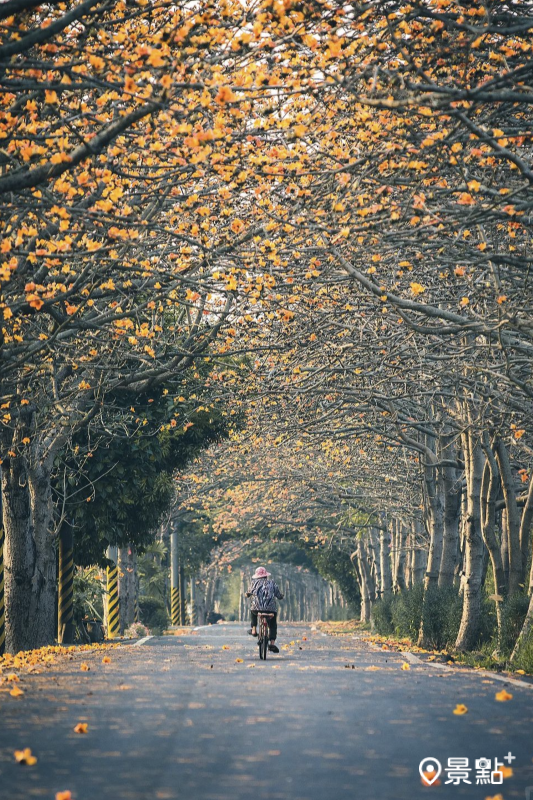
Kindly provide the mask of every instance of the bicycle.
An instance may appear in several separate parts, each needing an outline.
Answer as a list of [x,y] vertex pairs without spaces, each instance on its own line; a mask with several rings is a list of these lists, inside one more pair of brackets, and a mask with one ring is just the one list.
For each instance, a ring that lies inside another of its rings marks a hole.
[[262,612],[258,612],[258,626],[257,624],[258,636],[259,654],[261,659],[266,661],[269,643],[269,626],[268,622],[270,618],[274,617],[274,613]]

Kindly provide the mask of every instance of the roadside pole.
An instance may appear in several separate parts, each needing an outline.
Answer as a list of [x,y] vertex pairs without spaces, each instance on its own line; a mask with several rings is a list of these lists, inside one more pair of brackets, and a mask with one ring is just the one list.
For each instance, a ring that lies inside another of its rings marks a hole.
[[116,638],[119,634],[119,607],[118,584],[118,569],[117,565],[118,557],[118,548],[115,546],[109,546],[107,552],[107,558],[114,563],[107,568],[107,622],[108,626],[107,635],[108,639]]
[[186,599],[185,594],[186,594],[185,585],[184,571],[183,566],[180,565],[178,571],[179,597],[179,625],[186,625],[186,612],[185,603]]
[[196,589],[195,576],[192,576],[190,580],[190,610],[191,614],[190,623],[193,626],[197,625],[197,620],[196,597]]
[[137,553],[135,549],[133,549],[133,556],[134,578],[134,611],[133,622],[136,624],[140,622],[139,604],[140,582],[139,583],[138,568]]
[[174,528],[171,533],[171,620],[172,627],[180,624],[180,606],[179,575],[178,552],[178,532]]
[[137,552],[134,547],[133,552],[133,573],[134,577],[133,584],[134,591],[133,600],[133,622],[136,624],[141,621],[141,617],[139,607],[139,597],[141,590],[137,560]]
[[58,597],[58,644],[71,644],[74,640],[73,590],[74,567],[73,556],[73,535],[71,526],[67,523],[62,523],[59,541],[59,574]]
[[134,610],[134,622],[135,624],[139,623],[139,605],[138,588],[136,585],[135,589]]

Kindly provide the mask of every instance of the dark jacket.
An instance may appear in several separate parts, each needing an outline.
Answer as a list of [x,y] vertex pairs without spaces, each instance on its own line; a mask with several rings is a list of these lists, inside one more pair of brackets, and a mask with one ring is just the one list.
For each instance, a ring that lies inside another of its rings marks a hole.
[[251,596],[251,609],[255,611],[277,612],[277,607],[276,598],[283,599],[283,595],[275,582],[267,577],[252,579],[248,592]]

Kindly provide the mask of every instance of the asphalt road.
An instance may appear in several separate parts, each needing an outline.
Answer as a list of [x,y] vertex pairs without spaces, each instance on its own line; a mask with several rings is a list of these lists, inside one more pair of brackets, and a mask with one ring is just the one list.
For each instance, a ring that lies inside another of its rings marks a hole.
[[[254,642],[238,624],[204,628],[189,636],[156,638],[110,651],[110,664],[102,664],[103,652],[80,654],[20,683],[25,695],[19,699],[0,692],[0,800],[54,799],[57,791],[71,790],[74,800],[153,800],[161,798],[192,800],[375,800],[438,797],[443,799],[496,797],[528,799],[527,786],[533,787],[533,689],[502,684],[472,671],[452,670],[414,664],[407,671],[401,668],[406,659],[401,654],[377,650],[354,638],[330,638],[308,627],[280,626],[281,643],[289,646],[262,664]],[[513,774],[500,786],[475,784],[475,770],[470,773],[472,785],[446,785],[447,773],[440,775],[441,784],[423,788],[418,768],[422,757],[438,758],[445,768],[449,758],[484,758],[500,760],[511,751]],[[39,760],[33,767],[16,764],[12,752],[29,746]],[[504,688],[514,696],[507,702],[497,702],[494,695]],[[458,702],[466,705],[469,712],[459,717],[452,713]],[[78,722],[88,723],[86,735],[73,732]],[[82,661],[90,665],[90,671],[80,671]]]

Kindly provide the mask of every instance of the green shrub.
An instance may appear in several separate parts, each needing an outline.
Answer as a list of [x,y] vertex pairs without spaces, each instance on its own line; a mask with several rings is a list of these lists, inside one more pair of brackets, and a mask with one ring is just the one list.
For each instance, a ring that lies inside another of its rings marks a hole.
[[499,649],[502,654],[509,655],[512,651],[522,627],[528,609],[529,599],[525,594],[518,593],[510,596],[503,602],[501,611],[502,623],[501,635],[499,645]]
[[[430,587],[424,597],[424,588],[421,583],[390,598],[383,599],[375,603],[372,610],[372,624],[376,631],[383,635],[393,634],[399,637],[406,637],[413,641],[417,640],[423,615],[424,632],[427,646],[433,649],[453,649],[459,631],[462,614],[463,600],[456,587]],[[489,642],[493,638],[496,624],[494,604],[488,600],[483,600],[479,642]]]
[[435,649],[453,649],[456,641],[460,626],[463,608],[463,596],[459,595],[457,587],[451,586],[437,589],[435,602],[438,607],[434,613],[434,627]]
[[394,629],[392,619],[392,604],[394,599],[391,595],[378,600],[372,605],[371,614],[371,629],[382,635],[390,635],[394,633]]
[[150,597],[141,597],[139,603],[140,615],[144,625],[148,627],[154,635],[159,635],[169,624],[169,617],[164,602],[156,598]]
[[[463,597],[454,586],[449,587],[432,587],[429,591],[427,599],[424,605],[424,631],[427,637],[427,645],[434,649],[442,649],[453,650],[459,632],[463,610]],[[480,626],[476,646],[480,647],[493,639],[496,629],[496,619],[494,603],[486,597],[482,597],[481,604]]]
[[401,637],[407,637],[415,642],[417,638],[421,620],[424,592],[423,584],[418,584],[413,587],[405,590],[394,597],[391,606],[391,613],[393,629],[395,634]]
[[485,596],[482,600],[481,616],[479,640],[481,645],[491,643],[493,643],[497,635],[497,619],[494,601]]
[[77,568],[75,571],[73,585],[73,610],[75,623],[79,625],[82,619],[87,618],[95,618],[101,621],[103,618],[103,598],[105,590],[96,567],[89,568]]
[[533,674],[533,633],[530,633],[521,646],[516,657],[512,663],[512,669],[520,669],[530,674]]

